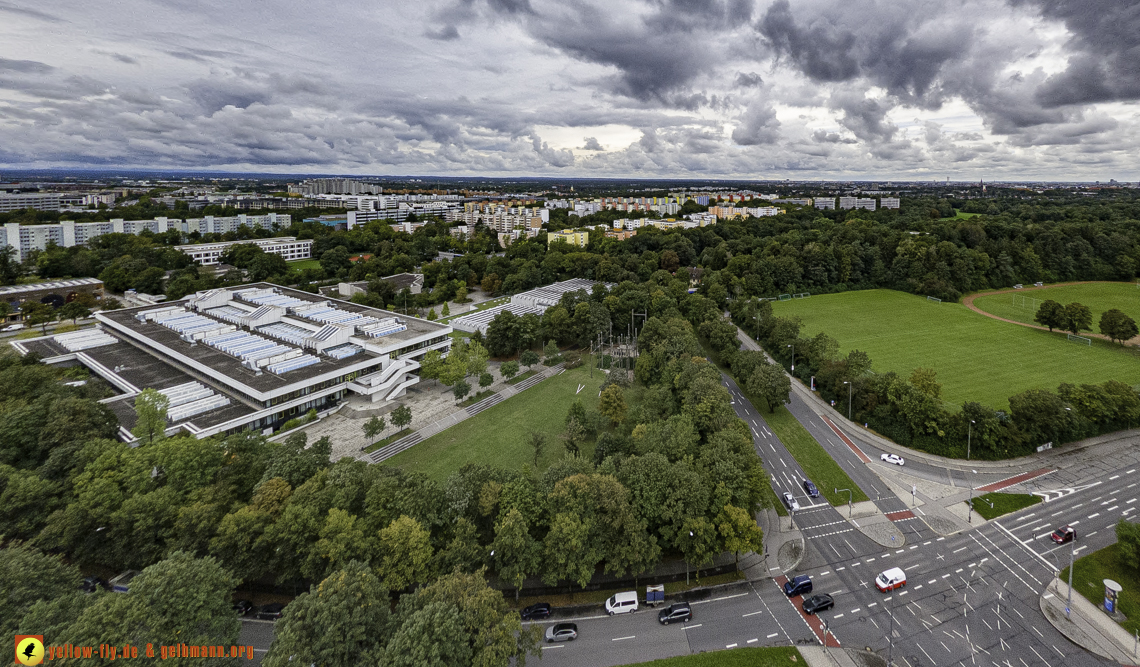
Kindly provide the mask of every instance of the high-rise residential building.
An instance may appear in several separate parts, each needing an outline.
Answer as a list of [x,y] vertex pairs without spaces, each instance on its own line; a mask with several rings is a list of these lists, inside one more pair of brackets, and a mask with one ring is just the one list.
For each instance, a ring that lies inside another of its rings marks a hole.
[[820,198],[814,198],[814,208],[821,210],[834,210],[836,207],[836,201],[834,197],[828,198]]
[[61,207],[60,195],[56,193],[17,193],[15,194],[0,194],[0,212],[9,212],[31,208],[36,210],[53,211],[59,211]]
[[900,198],[884,197],[880,197],[880,208],[885,209],[900,209]]
[[220,257],[227,249],[236,244],[254,244],[267,253],[280,255],[287,261],[310,259],[313,243],[313,239],[299,240],[294,237],[278,237],[266,239],[255,239],[247,241],[236,241],[183,245],[175,247],[181,252],[188,255],[202,266],[217,265],[220,261]]

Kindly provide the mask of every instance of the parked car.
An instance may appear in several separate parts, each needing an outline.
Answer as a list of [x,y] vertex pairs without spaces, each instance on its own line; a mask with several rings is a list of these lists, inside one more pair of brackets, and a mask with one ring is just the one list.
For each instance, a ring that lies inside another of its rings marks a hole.
[[810,497],[814,498],[818,498],[820,494],[818,488],[810,480],[804,479],[802,483],[805,493]]
[[799,575],[788,581],[784,585],[783,589],[787,597],[793,597],[799,595],[806,595],[812,593],[813,587],[811,578],[807,575]]
[[1075,540],[1076,534],[1075,529],[1070,526],[1065,526],[1061,527],[1058,527],[1050,536],[1053,542],[1057,544],[1064,544]]
[[809,614],[813,614],[830,609],[834,606],[834,600],[829,594],[814,595],[804,600],[802,606],[804,613]]
[[560,641],[571,641],[577,638],[577,626],[573,623],[558,623],[548,627],[545,633],[545,638],[548,643]]
[[109,589],[109,585],[107,581],[100,577],[96,576],[85,577],[82,584],[81,590],[86,593],[93,593],[100,588],[107,590]]
[[906,585],[906,575],[902,569],[895,567],[880,573],[874,582],[880,592],[888,592]]
[[621,613],[632,613],[638,610],[638,601],[636,591],[628,591],[615,594],[605,601],[605,609],[610,616]]
[[784,504],[789,510],[794,511],[798,511],[800,507],[792,494],[785,492],[782,496],[782,500]]
[[692,619],[692,610],[689,603],[676,603],[660,611],[658,615],[659,622],[666,625],[673,622],[684,621],[688,621]]
[[256,618],[262,620],[276,620],[282,617],[283,609],[285,605],[281,603],[270,603],[260,607],[256,613]]
[[233,608],[239,617],[245,617],[254,609],[254,605],[249,600],[238,600],[233,603]]
[[884,462],[900,466],[904,466],[905,462],[903,458],[897,455],[893,454],[887,454],[885,453],[880,455],[880,460]]
[[548,603],[537,603],[524,608],[520,613],[522,620],[535,620],[548,618],[551,614],[551,605]]

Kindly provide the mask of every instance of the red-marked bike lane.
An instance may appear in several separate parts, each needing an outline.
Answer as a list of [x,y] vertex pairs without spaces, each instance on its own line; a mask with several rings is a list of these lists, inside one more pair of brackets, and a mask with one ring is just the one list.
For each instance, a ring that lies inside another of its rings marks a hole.
[[[803,611],[803,596],[793,596],[787,600],[792,605],[808,627],[812,630],[817,640],[824,646],[838,648],[842,645],[830,629],[826,633],[826,645],[825,642],[824,622],[815,614],[808,614]],[[782,593],[784,584],[789,580],[785,575],[781,575],[773,579],[773,580]]]

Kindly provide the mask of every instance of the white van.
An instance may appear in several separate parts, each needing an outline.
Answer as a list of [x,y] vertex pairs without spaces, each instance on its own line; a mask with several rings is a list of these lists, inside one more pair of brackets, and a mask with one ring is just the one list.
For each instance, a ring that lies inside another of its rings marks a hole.
[[621,613],[631,613],[637,611],[638,607],[637,591],[629,591],[615,594],[605,602],[605,609],[610,616]]
[[906,585],[906,575],[902,569],[897,567],[886,570],[879,575],[875,581],[875,585],[880,592],[888,592]]

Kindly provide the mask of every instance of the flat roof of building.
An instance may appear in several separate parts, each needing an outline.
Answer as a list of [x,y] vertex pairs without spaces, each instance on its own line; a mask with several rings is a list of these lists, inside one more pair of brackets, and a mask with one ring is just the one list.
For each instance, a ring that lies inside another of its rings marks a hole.
[[[355,366],[386,356],[412,342],[417,342],[437,336],[445,336],[452,330],[450,326],[268,283],[255,283],[225,289],[230,292],[249,289],[272,289],[281,295],[313,303],[328,303],[340,310],[378,318],[398,318],[407,328],[379,338],[366,339],[379,352],[364,350],[339,360],[321,353],[317,363],[280,374],[266,371],[256,371],[243,365],[240,359],[207,344],[188,342],[177,332],[153,321],[140,322],[135,316],[149,311],[160,311],[182,306],[196,295],[191,295],[180,301],[98,313],[98,319],[108,321],[114,334],[122,334],[115,327],[121,327],[131,333],[126,337],[155,353],[170,356],[177,362],[187,361],[204,366],[229,379],[263,395],[278,395],[305,385],[322,376],[336,377],[337,371],[352,372]],[[272,341],[291,347],[298,347],[268,335],[252,331]],[[313,324],[292,316],[286,316],[282,321]],[[213,319],[207,311],[194,314]]]
[[0,297],[8,296],[23,293],[44,290],[50,290],[74,287],[102,285],[102,281],[96,278],[79,278],[66,280],[8,286],[0,287]]

